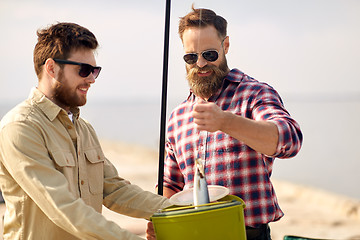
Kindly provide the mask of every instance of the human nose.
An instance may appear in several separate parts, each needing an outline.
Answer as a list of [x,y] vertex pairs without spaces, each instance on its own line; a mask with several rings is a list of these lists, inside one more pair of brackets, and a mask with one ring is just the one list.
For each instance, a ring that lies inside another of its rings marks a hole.
[[86,77],[86,82],[90,84],[96,83],[95,82],[95,78],[93,74],[91,72],[87,78]]
[[199,68],[201,68],[207,65],[207,60],[203,58],[202,54],[199,54],[198,57],[197,63],[196,63]]

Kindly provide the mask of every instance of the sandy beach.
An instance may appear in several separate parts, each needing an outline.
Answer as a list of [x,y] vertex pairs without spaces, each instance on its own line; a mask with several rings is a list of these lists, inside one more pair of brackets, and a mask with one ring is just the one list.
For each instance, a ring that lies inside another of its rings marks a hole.
[[[276,240],[280,240],[286,235],[292,235],[322,239],[360,239],[360,200],[353,199],[307,186],[298,185],[280,180],[273,180],[281,208],[285,212],[285,216],[279,221],[271,224],[272,239]],[[158,154],[156,150],[146,148],[142,146],[131,145],[124,143],[102,140],[102,147],[107,158],[110,159],[117,168],[120,176],[129,180],[131,183],[136,184],[148,191],[155,192],[155,185],[157,182],[158,160]],[[136,219],[120,215],[112,212],[104,208],[103,213],[106,218],[115,222],[123,228],[144,237],[147,221],[142,219]],[[0,214],[3,215],[5,207],[2,203],[0,206]]]

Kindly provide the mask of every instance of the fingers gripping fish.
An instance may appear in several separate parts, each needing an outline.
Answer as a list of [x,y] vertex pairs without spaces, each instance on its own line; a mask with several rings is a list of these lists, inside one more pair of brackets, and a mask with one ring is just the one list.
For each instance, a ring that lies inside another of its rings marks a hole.
[[204,166],[200,158],[196,158],[195,161],[195,165],[194,184],[193,192],[194,206],[195,206],[208,203],[210,202],[207,184],[205,176]]

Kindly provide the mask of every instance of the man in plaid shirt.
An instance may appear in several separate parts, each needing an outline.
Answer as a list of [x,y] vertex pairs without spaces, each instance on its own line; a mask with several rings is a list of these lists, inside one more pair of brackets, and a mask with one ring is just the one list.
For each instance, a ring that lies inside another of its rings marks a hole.
[[225,19],[217,15],[210,9],[194,9],[181,19],[179,25],[179,32],[185,52],[184,59],[186,63],[187,77],[190,88],[190,95],[185,101],[173,110],[168,123],[167,141],[166,145],[167,153],[165,162],[164,195],[169,197],[178,192],[193,186],[194,170],[194,159],[200,157],[204,162],[207,181],[208,185],[221,185],[227,187],[231,194],[238,196],[244,200],[246,204],[244,213],[248,239],[271,239],[268,223],[279,220],[283,215],[278,203],[273,186],[270,180],[274,158],[289,158],[294,156],[299,152],[302,142],[302,135],[299,125],[290,115],[284,107],[281,99],[277,92],[269,85],[257,81],[237,69],[229,70],[225,56],[229,49],[229,38],[226,33],[227,23]]

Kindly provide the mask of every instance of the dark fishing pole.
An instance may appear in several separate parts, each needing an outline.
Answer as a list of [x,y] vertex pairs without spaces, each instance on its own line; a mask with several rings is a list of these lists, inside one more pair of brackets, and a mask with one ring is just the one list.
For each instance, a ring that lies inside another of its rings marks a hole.
[[164,168],[165,146],[165,134],[166,118],[167,96],[167,90],[168,68],[169,44],[170,17],[170,10],[171,2],[170,0],[166,0],[165,28],[164,44],[163,67],[162,95],[161,108],[160,131],[160,135],[159,158],[158,182],[158,194],[163,196],[163,186]]

